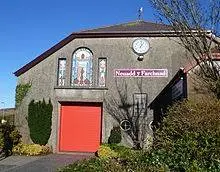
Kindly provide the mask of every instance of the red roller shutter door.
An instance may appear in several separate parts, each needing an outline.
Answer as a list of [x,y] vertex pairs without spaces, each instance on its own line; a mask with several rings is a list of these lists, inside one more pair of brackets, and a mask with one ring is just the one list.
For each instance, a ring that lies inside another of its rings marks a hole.
[[59,150],[62,151],[85,152],[96,152],[99,147],[100,143],[101,135],[101,105],[93,104],[88,104],[84,105],[65,105],[61,106],[60,130],[60,139]]

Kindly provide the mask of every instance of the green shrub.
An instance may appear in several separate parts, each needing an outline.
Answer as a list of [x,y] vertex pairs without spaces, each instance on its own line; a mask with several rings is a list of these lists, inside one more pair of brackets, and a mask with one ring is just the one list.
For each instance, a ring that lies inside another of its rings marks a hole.
[[33,156],[39,155],[43,155],[47,154],[51,152],[50,148],[48,146],[44,146],[37,144],[26,144],[20,143],[14,147],[13,150],[12,150],[14,154],[22,155]]
[[21,136],[18,131],[19,130],[16,130],[15,126],[10,124],[11,123],[6,122],[6,123],[0,125],[0,147],[4,153],[4,154],[6,157],[12,154],[12,151],[13,147],[17,145],[20,141]]
[[155,139],[155,146],[161,147],[165,144],[168,146],[170,142],[169,139],[174,140],[176,140],[183,137],[184,136],[189,133],[195,133],[198,135],[205,134],[203,133],[208,133],[212,135],[219,135],[220,133],[220,127],[219,129],[220,123],[220,101],[206,97],[205,99],[201,98],[198,100],[190,100],[188,101],[186,100],[181,103],[178,103],[169,109],[167,116],[164,120],[162,125],[160,129],[156,132]]
[[21,137],[22,137],[19,132],[14,125],[11,124],[7,122],[8,123],[2,124],[0,126],[0,148],[3,148],[4,144],[5,140],[6,141],[4,137],[5,134],[3,133],[8,132],[10,141],[12,145],[12,147],[16,145],[20,142]]
[[220,171],[220,151],[219,147],[220,143],[220,102],[216,99],[211,98],[207,97],[203,98],[201,97],[198,99],[190,100],[186,100],[180,103],[176,104],[169,109],[167,116],[163,121],[162,125],[160,129],[156,131],[155,136],[154,145],[153,149],[145,161],[150,165],[159,165],[168,166],[171,171]]
[[4,139],[3,134],[4,133],[0,132],[0,149],[2,149],[4,145]]
[[109,145],[105,144],[100,147],[98,154],[99,154],[99,158],[94,158],[87,160],[80,161],[70,165],[64,168],[59,170],[60,171],[68,172],[69,171],[80,171],[85,172],[83,171],[100,172],[106,171],[111,172],[116,172],[114,171],[121,172],[125,172],[129,171],[142,172],[146,171],[148,172],[159,171],[163,172],[162,167],[160,168],[150,167],[140,161],[142,156],[144,155],[142,151],[138,150],[134,150],[123,146],[119,146],[116,144]]
[[122,138],[121,134],[121,130],[119,126],[117,127],[113,127],[112,131],[111,129],[110,137],[108,139],[108,143],[111,144],[115,144],[120,143]]
[[48,105],[43,98],[43,101],[35,102],[34,101],[34,100],[31,101],[28,108],[28,124],[30,131],[30,136],[32,140],[35,144],[46,145],[51,134],[52,117],[52,113],[53,107],[51,102],[50,99]]
[[79,161],[67,166],[67,167],[59,169],[58,171],[63,172],[74,172],[72,171],[81,172],[103,172],[104,170],[104,164],[105,160],[97,158],[93,158],[89,160],[85,160]]
[[25,84],[20,84],[16,86],[16,90],[15,93],[16,91],[15,100],[15,106],[18,107],[24,98],[31,87],[31,84],[29,83]]
[[65,167],[66,168],[59,169],[59,171],[66,172],[74,172],[72,171],[81,172],[117,172],[159,172],[157,171],[164,172],[168,170],[166,169],[168,168],[160,166],[162,167],[147,166],[146,163],[143,163],[139,161],[135,161],[128,158],[127,159],[115,158],[107,158],[109,159],[103,158],[91,158],[93,159],[79,161]]
[[116,145],[118,144],[110,144],[109,147],[113,150],[118,153],[118,156],[122,159],[128,159],[132,161],[134,161],[145,151],[141,150],[135,150],[128,147],[122,146]]

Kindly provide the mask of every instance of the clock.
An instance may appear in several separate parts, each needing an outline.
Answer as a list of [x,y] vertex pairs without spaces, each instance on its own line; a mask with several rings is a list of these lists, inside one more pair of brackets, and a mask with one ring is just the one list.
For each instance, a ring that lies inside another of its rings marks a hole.
[[137,38],[139,39],[134,40],[132,45],[133,51],[139,55],[143,55],[144,54],[148,51],[150,46],[148,41],[146,39],[142,38]]

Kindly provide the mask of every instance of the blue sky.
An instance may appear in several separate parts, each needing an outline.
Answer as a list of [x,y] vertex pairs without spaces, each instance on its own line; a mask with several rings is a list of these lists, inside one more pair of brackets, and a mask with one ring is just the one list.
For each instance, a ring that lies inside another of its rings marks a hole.
[[16,77],[12,73],[27,63],[73,32],[76,32],[84,29],[88,29],[133,21],[137,19],[137,12],[140,7],[144,7],[144,20],[149,21],[155,21],[156,18],[152,9],[146,0],[86,0],[82,1],[78,0],[64,0],[60,1],[56,0],[40,0],[36,1],[24,0],[0,0],[0,57],[1,61],[0,66],[1,71],[0,74],[0,108],[14,107],[16,81]]

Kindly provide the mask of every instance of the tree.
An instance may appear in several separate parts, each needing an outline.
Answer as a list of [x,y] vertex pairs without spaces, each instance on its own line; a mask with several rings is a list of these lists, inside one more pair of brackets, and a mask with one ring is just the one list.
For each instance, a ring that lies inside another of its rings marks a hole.
[[[131,97],[129,97],[128,92],[128,85],[125,80],[121,80],[120,82],[116,80],[115,79],[116,87],[116,94],[109,93],[105,98],[104,102],[105,108],[107,111],[118,123],[120,125],[122,121],[126,120],[130,122],[131,126],[130,130],[125,130],[125,132],[129,135],[133,142],[134,148],[137,149],[142,149],[144,145],[145,135],[146,137],[147,109],[147,101],[138,102],[134,103],[131,103]],[[137,79],[136,85],[138,89],[140,94],[138,94],[142,96],[144,95],[142,89],[142,79],[139,80]],[[135,85],[132,86],[135,87]]]
[[195,77],[194,78],[195,83],[199,83],[201,90],[201,85],[202,83],[202,88],[206,88],[206,91],[212,92],[216,97],[220,99],[220,92],[219,86],[220,80],[219,65],[216,63],[214,54],[213,53],[213,49],[218,49],[220,52],[220,44],[216,37],[220,34],[219,30],[220,28],[220,0],[160,0],[149,0],[152,5],[156,10],[158,12],[159,16],[158,16],[162,22],[170,24],[175,35],[179,37],[178,43],[182,46],[188,51],[190,63],[192,60],[194,64],[199,66],[199,70],[194,70]]

